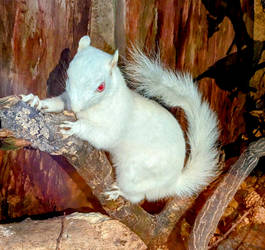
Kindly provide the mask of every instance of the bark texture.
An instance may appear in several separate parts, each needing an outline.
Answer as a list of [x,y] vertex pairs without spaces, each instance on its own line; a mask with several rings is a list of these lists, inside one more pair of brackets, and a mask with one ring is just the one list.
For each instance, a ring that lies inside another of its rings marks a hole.
[[18,223],[0,225],[0,238],[1,246],[4,246],[4,249],[24,249],[31,250],[40,249],[53,250],[66,249],[71,250],[78,249],[82,250],[103,249],[136,249],[143,250],[147,248],[140,238],[132,232],[125,226],[121,223],[106,216],[104,216],[98,213],[91,213],[87,214],[73,213],[75,214],[49,219],[44,221],[32,220],[28,219]]
[[44,98],[46,95],[46,82],[50,73],[58,61],[61,53],[65,48],[69,48],[73,53],[76,49],[80,38],[88,32],[88,25],[90,18],[89,12],[91,4],[91,0],[65,1],[56,0],[48,1],[37,1],[33,0],[19,1],[12,1],[0,0],[0,14],[1,18],[0,32],[1,36],[0,43],[0,83],[0,95],[5,96],[11,94],[17,94],[33,92]]
[[265,138],[260,138],[257,142],[253,142],[248,148],[240,157],[235,164],[232,165],[224,177],[221,181],[211,197],[208,198],[202,209],[197,216],[190,236],[189,245],[189,249],[207,249],[210,240],[217,227],[218,223],[226,208],[234,196],[239,187],[244,180],[251,172],[256,166],[260,158],[265,155]]

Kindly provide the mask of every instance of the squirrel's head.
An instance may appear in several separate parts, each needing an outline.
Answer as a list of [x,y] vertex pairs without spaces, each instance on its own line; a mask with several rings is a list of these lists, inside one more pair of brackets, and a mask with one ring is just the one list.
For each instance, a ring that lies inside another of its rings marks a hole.
[[66,84],[66,90],[70,99],[71,107],[74,112],[79,112],[86,109],[90,106],[98,103],[107,95],[111,94],[116,89],[115,82],[113,79],[114,75],[117,70],[117,64],[119,55],[117,50],[113,55],[104,52],[94,47],[90,46],[90,38],[87,36],[85,36],[80,39],[77,53],[71,62],[67,71],[68,77]]

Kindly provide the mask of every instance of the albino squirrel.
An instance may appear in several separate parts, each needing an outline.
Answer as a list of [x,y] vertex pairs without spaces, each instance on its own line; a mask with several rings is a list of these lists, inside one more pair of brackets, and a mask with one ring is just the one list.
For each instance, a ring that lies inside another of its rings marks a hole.
[[118,50],[113,56],[91,46],[89,37],[84,35],[79,42],[78,51],[69,66],[65,92],[57,97],[41,100],[32,94],[21,96],[23,100],[38,108],[47,112],[60,112],[69,107],[76,115],[78,121],[72,122],[67,121],[60,125],[62,133],[66,135],[74,135],[88,142],[98,149],[102,149],[111,153],[116,171],[116,182],[106,194],[109,199],[116,199],[120,195],[132,202],[137,203],[144,199],[152,201],[171,196],[189,196],[199,192],[203,186],[207,185],[217,173],[218,152],[216,146],[216,142],[218,138],[217,117],[202,98],[190,75],[177,73],[164,69],[157,60],[151,60],[137,49],[131,50],[133,61],[127,67],[128,75],[139,84],[138,90],[144,93],[145,97],[157,97],[166,105],[170,107],[175,106],[181,107],[185,113],[189,124],[188,135],[190,153],[185,168],[184,163],[186,152],[186,148],[183,131],[175,118],[163,107],[154,101],[144,97],[129,89],[117,65],[118,59]]

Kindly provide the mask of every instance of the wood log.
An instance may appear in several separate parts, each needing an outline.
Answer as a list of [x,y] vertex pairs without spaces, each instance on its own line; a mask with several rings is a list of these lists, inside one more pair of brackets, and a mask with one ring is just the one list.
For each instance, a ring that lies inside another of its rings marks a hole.
[[27,219],[19,223],[0,225],[0,235],[1,249],[25,249],[29,250],[44,249],[53,249],[57,250],[64,249],[71,250],[80,249],[84,250],[91,249],[134,249],[145,250],[147,248],[143,241],[123,224],[118,221],[102,215],[98,213],[90,213],[86,214],[82,213],[76,213],[66,216],[56,217],[45,220],[33,220]]

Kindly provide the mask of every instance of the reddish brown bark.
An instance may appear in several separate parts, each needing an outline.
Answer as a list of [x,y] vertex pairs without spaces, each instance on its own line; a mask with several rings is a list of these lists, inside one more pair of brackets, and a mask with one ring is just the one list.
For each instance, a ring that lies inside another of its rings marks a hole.
[[88,32],[89,15],[91,0],[79,1],[61,1],[57,0],[49,1],[37,1],[33,0],[19,1],[6,1],[2,0],[0,3],[0,18],[3,25],[0,26],[0,32],[1,36],[0,41],[0,96],[5,96],[11,94],[17,94],[33,92],[42,97],[46,97],[46,84],[49,74],[56,65],[63,49],[68,48],[75,52],[79,38]]

